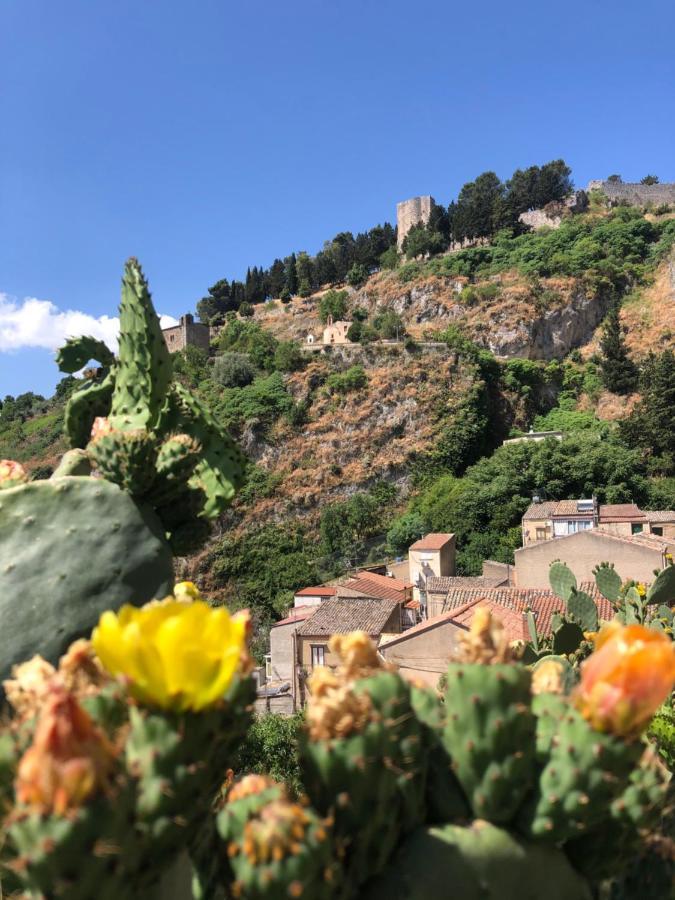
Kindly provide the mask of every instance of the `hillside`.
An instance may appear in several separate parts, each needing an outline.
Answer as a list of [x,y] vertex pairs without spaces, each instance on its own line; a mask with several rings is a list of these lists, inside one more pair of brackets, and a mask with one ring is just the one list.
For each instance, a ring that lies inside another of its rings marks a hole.
[[[624,300],[621,315],[627,348],[639,365],[650,352],[673,347],[673,246],[675,226],[670,216],[648,217],[632,209],[579,215],[554,231],[497,235],[491,243],[376,272],[356,288],[338,284],[306,297],[254,305],[247,315],[229,314],[208,358],[194,347],[174,357],[177,373],[187,387],[206,398],[251,459],[248,482],[202,552],[182,564],[184,573],[195,578],[214,596],[257,609],[260,625],[283,612],[295,587],[338,574],[347,566],[401,551],[423,530],[452,530],[458,534],[458,565],[461,572],[476,573],[485,557],[509,561],[520,539],[519,521],[532,493],[543,490],[559,498],[597,493],[608,502],[637,501],[647,507],[675,506],[675,480],[667,446],[638,429],[630,439],[611,422],[625,418],[641,399],[639,391],[624,396],[608,392],[603,383],[599,325],[616,300]],[[47,475],[64,447],[60,432],[64,402],[73,381],[65,378],[52,401],[27,394],[5,403],[0,420],[0,456],[23,461],[37,475]],[[325,349],[305,343],[309,333],[319,340],[329,307],[360,324],[362,341]],[[505,437],[531,427],[561,429],[568,435],[560,445],[500,447]]]

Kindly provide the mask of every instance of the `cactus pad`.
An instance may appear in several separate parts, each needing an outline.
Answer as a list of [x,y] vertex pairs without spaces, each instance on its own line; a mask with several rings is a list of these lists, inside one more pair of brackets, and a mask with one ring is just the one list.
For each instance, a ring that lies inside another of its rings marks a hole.
[[509,821],[518,809],[534,777],[535,721],[530,708],[530,689],[531,673],[523,667],[509,664],[481,665],[452,664],[449,668],[446,695],[447,718],[443,733],[443,742],[453,761],[455,772],[473,810],[475,816],[499,823]]
[[139,606],[151,599],[168,595],[173,585],[172,557],[160,524],[150,510],[139,508],[126,493],[102,479],[66,477],[31,483],[3,491],[0,497],[0,631],[3,635],[0,677],[7,677],[12,665],[39,653],[54,664],[74,639],[89,634],[103,610],[119,608],[124,602]]

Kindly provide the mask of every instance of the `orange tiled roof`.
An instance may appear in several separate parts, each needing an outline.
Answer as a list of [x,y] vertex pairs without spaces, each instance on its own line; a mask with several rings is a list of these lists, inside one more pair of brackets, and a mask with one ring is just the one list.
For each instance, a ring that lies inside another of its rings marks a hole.
[[[467,589],[449,589],[445,602],[448,611],[456,610],[470,602],[482,599],[522,613],[528,609],[534,611],[538,632],[548,634],[551,628],[551,618],[554,612],[564,612],[565,604],[549,589],[504,587],[492,589],[479,588]],[[614,612],[609,601],[600,595],[594,582],[585,582],[578,586],[596,601],[601,619],[612,619]]]
[[337,592],[336,587],[321,585],[320,586],[308,587],[302,589],[295,592],[294,596],[307,596],[330,597],[335,596]]
[[412,589],[413,584],[396,578],[364,570],[357,573],[355,578],[366,578],[378,584],[393,586],[398,590]]
[[387,585],[381,585],[369,579],[361,578],[355,578],[349,580],[344,586],[350,593],[357,592],[360,597],[385,599],[398,602],[404,602],[407,598],[406,592]]
[[416,551],[435,551],[439,550],[443,547],[453,538],[453,534],[449,533],[430,533],[425,536],[413,544],[409,549]]
[[642,522],[647,521],[647,515],[635,504],[608,504],[599,506],[599,519],[600,523],[607,522],[628,522],[635,521]]
[[320,607],[316,606],[305,606],[301,607],[294,607],[289,610],[289,614],[284,618],[274,623],[271,627],[275,627],[292,623],[293,622],[300,622],[310,617]]
[[467,631],[478,607],[487,606],[491,611],[503,624],[509,641],[524,640],[524,628],[522,612],[516,611],[484,597],[476,597],[459,607],[428,619],[408,629],[384,643],[382,647],[388,647],[395,643],[400,643],[408,639],[447,623],[456,625]]

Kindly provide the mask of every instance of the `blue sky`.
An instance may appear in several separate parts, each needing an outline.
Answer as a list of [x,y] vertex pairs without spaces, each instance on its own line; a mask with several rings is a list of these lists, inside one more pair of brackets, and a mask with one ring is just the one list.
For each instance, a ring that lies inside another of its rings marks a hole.
[[483,0],[481,4],[393,0],[265,0],[161,0],[3,0],[0,21],[0,396],[31,389],[49,394],[59,376],[49,348],[62,333],[83,328],[114,337],[114,324],[97,317],[115,317],[123,259],[137,254],[148,276],[158,312],[175,317],[192,308],[207,287],[221,277],[242,277],[247,267],[302,248],[314,252],[339,230],[359,231],[395,216],[396,201],[425,192],[447,203],[463,183],[489,168],[506,178],[513,169],[563,156],[572,167],[577,185],[616,172],[633,181],[650,172],[675,181],[675,7],[671,0],[643,0],[640,5],[592,0],[556,4]]

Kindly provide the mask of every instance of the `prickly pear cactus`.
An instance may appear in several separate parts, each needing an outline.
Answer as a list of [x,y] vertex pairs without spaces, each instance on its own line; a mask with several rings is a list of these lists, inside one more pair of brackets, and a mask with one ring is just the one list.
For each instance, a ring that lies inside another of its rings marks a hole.
[[173,560],[161,525],[150,508],[142,508],[117,486],[102,479],[63,477],[12,487],[0,493],[0,677],[7,677],[13,665],[39,653],[54,663],[75,639],[89,633],[103,610],[116,609],[126,603],[136,605],[170,594],[173,583]]

